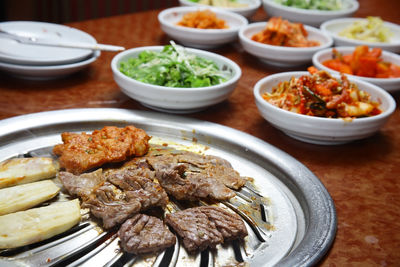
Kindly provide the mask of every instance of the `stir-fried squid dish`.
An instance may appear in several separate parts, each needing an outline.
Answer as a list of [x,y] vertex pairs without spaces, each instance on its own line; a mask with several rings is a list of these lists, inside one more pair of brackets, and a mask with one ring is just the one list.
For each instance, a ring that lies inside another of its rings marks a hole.
[[381,113],[379,107],[379,103],[372,101],[370,95],[366,92],[359,89],[356,84],[349,81],[345,75],[342,75],[340,79],[335,78],[325,71],[318,71],[315,67],[310,67],[309,71],[312,75],[305,75],[298,78],[293,77],[290,81],[281,82],[269,92],[263,94],[263,98],[270,103],[278,107],[295,113],[313,116],[332,118],[339,118],[348,119],[373,116]]
[[[246,226],[239,215],[217,204],[236,196],[235,190],[244,186],[247,180],[236,171],[227,160],[216,156],[175,149],[165,144],[159,145],[149,143],[150,138],[144,130],[131,126],[122,128],[107,126],[91,133],[62,133],[62,144],[55,145],[52,152],[60,157],[56,160],[38,160],[54,167],[50,175],[48,171],[49,167],[43,168],[38,164],[39,170],[33,174],[19,173],[15,175],[27,177],[25,181],[19,181],[20,185],[10,187],[15,179],[3,184],[6,188],[0,190],[0,249],[13,248],[31,244],[52,237],[69,229],[81,221],[81,208],[89,210],[93,220],[98,221],[104,230],[116,230],[120,240],[120,248],[129,253],[140,254],[160,252],[176,243],[176,235],[180,237],[183,245],[190,254],[210,248],[231,240],[242,240],[247,234]],[[0,165],[0,181],[5,180],[14,173],[13,169],[23,169],[29,161],[38,159],[12,159]],[[61,191],[51,180],[37,181],[55,176],[72,200],[57,202],[43,207],[31,208],[55,197]],[[182,201],[192,204],[186,209],[172,208]],[[203,203],[215,204],[208,206]]]

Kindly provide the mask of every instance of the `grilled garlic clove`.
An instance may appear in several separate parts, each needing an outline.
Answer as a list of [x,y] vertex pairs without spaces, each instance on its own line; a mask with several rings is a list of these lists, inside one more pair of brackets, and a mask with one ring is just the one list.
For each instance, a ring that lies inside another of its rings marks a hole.
[[13,158],[0,163],[0,188],[8,187],[16,185],[34,182],[40,180],[51,178],[55,176],[58,170],[58,164],[54,160],[50,158],[38,157],[32,158]]
[[55,203],[44,207],[36,208],[0,216],[0,249],[9,248],[13,248],[31,244],[50,238],[69,229],[78,223],[81,218],[79,200],[75,199],[70,201]]
[[0,215],[2,215],[28,209],[37,205],[56,196],[61,189],[53,183],[50,179],[42,181],[26,184],[16,186],[2,189],[0,189]]

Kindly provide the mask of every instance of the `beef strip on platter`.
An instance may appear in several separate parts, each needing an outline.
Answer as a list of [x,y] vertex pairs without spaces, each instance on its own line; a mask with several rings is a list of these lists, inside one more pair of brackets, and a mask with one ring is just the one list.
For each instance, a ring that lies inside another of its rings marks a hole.
[[168,154],[168,147],[156,150],[151,150],[144,156],[135,158],[138,159],[147,159],[151,167],[155,170],[163,169],[168,164],[176,165],[177,164],[186,164],[186,172],[201,173],[216,180],[217,180],[229,188],[234,189],[238,189],[245,185],[246,179],[240,176],[238,172],[232,168],[232,165],[226,160],[220,157],[212,155],[204,155],[188,151],[180,150],[174,150]]
[[182,238],[184,247],[191,253],[204,250],[208,248],[215,248],[217,244],[221,244],[226,241],[237,239],[242,239],[247,235],[247,231],[243,221],[239,215],[227,211],[219,207],[213,206],[204,206],[200,207],[196,207],[166,215],[166,223],[174,229],[178,235]]
[[172,213],[174,214],[167,214],[165,220],[167,224],[173,228],[178,235],[182,238],[184,247],[191,253],[204,250],[208,248],[215,248],[217,244],[223,243],[223,236],[217,229],[214,222],[210,221],[207,216],[199,210],[195,208],[191,208],[183,211]]
[[203,213],[206,214],[209,220],[214,222],[219,232],[223,235],[224,241],[228,241],[238,239],[243,239],[248,234],[244,223],[242,219],[238,214],[230,212],[222,208],[217,207],[213,206],[202,206],[197,208]]
[[224,184],[226,186],[233,189],[239,189],[245,184],[246,180],[240,176],[238,172],[232,168],[231,164],[226,160],[222,158],[216,156],[210,155],[204,155],[198,154],[191,152],[183,151],[183,153],[176,155],[177,161],[179,163],[187,163],[189,171],[193,172],[197,172],[213,178]]
[[121,247],[127,252],[137,254],[160,252],[176,243],[176,237],[161,220],[156,217],[150,216],[143,214],[136,214],[130,219],[129,219],[122,224],[118,232]]
[[146,156],[136,158],[133,162],[129,163],[131,167],[134,166],[141,168],[147,168],[155,171],[158,180],[167,193],[179,200],[195,200],[207,198],[222,201],[227,200],[235,196],[235,192],[229,188],[237,189],[243,186],[246,180],[240,176],[238,172],[234,170],[228,161],[215,156],[207,156],[185,151],[175,151],[169,154],[163,153],[157,155],[157,152],[152,151]]
[[70,194],[77,195],[81,198],[83,207],[87,207],[95,217],[102,219],[104,228],[108,229],[122,223],[133,215],[149,208],[158,206],[164,208],[168,201],[168,197],[166,193],[159,184],[153,181],[151,172],[138,169],[134,170],[130,169],[121,169],[100,174],[100,170],[93,172],[80,175],[76,175],[66,172],[60,172],[59,177],[63,184]]
[[64,171],[59,173],[58,178],[60,179],[64,186],[71,195],[80,197],[82,199],[88,199],[93,190],[98,187],[106,181],[106,177],[103,174],[102,168],[90,173],[85,173],[78,176],[73,174],[69,172]]

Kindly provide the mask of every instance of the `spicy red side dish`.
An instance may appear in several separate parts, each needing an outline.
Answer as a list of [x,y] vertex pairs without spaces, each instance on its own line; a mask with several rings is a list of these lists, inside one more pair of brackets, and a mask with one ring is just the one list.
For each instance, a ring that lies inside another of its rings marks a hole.
[[284,20],[280,17],[272,17],[267,23],[265,29],[258,33],[252,36],[252,40],[263,43],[273,45],[279,46],[294,47],[308,47],[317,46],[321,44],[317,41],[307,39],[308,33],[304,27],[302,23],[291,23],[287,20]]
[[322,64],[329,68],[343,73],[360,76],[366,77],[377,78],[396,78],[400,77],[400,66],[384,61],[381,57],[383,51],[379,48],[371,48],[370,50],[368,46],[357,46],[352,54],[343,55],[334,48],[332,52],[333,54],[333,58],[329,60],[322,62]]
[[379,103],[371,101],[370,96],[367,92],[358,89],[357,85],[349,81],[345,75],[341,75],[341,79],[337,79],[333,77],[326,71],[318,71],[315,67],[310,67],[309,71],[312,75],[305,75],[298,78],[293,77],[290,81],[281,82],[273,88],[271,93],[265,93],[261,96],[268,102],[280,108],[293,112],[306,115],[330,118],[355,118],[373,116],[381,113],[379,107]]
[[181,21],[178,22],[177,25],[186,27],[202,29],[224,29],[229,28],[227,24],[224,20],[218,18],[215,13],[210,10],[206,10],[200,11],[201,10],[194,12],[190,12],[184,15]]

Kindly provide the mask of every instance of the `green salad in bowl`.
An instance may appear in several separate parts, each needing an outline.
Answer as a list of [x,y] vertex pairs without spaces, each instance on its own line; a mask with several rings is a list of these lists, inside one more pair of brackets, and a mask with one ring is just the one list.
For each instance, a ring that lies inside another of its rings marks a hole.
[[184,88],[201,87],[213,86],[227,81],[232,74],[226,70],[220,70],[218,66],[211,60],[200,57],[186,52],[184,48],[173,43],[170,45],[165,45],[162,51],[143,51],[137,57],[133,57],[121,62],[119,69],[125,75],[141,82],[162,86],[171,87],[180,87]]
[[147,107],[160,111],[172,113],[189,113],[198,111],[226,100],[236,87],[241,76],[241,69],[235,62],[221,55],[203,50],[183,47],[171,41],[171,45],[161,46],[152,46],[131,48],[116,55],[111,62],[111,67],[114,79],[123,93]]
[[287,6],[304,9],[319,10],[326,10],[328,11],[339,10],[343,8],[343,4],[341,0],[275,0],[276,3]]
[[270,17],[281,17],[290,21],[295,22],[302,23],[309,26],[318,27],[324,22],[330,20],[345,17],[351,17],[358,9],[360,5],[357,0],[263,0],[263,5],[266,12]]

